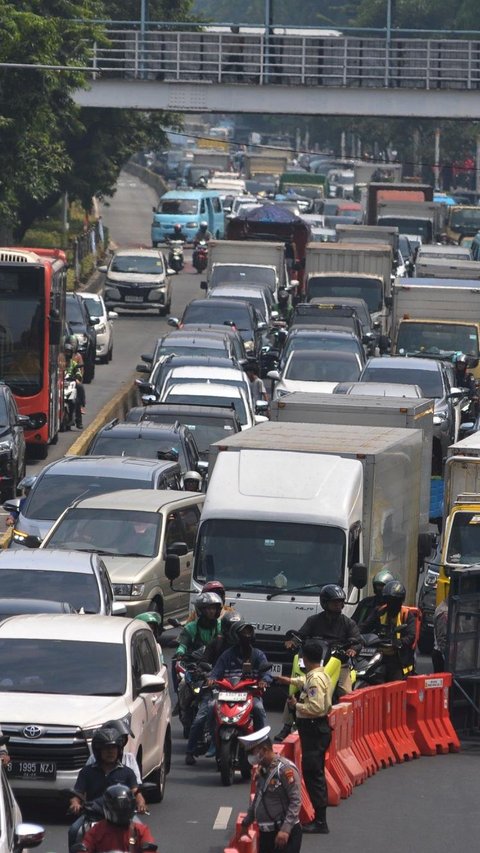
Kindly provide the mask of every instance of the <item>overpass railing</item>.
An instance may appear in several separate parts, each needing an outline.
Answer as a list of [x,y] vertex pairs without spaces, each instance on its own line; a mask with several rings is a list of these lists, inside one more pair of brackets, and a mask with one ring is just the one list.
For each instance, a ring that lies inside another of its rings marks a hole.
[[93,46],[91,53],[91,68],[94,76],[154,80],[169,82],[201,82],[215,84],[310,86],[336,87],[476,90],[480,88],[480,39],[394,37],[389,41],[381,37],[309,33],[268,36],[260,31],[241,33],[175,30],[142,30],[115,28],[106,30],[106,40]]

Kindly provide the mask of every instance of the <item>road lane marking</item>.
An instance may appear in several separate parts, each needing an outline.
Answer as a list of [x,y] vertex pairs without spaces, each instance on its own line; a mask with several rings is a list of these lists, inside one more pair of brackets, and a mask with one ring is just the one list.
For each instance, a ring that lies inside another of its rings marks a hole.
[[232,811],[232,807],[220,807],[217,814],[215,821],[213,825],[213,830],[223,830],[227,829],[230,818]]

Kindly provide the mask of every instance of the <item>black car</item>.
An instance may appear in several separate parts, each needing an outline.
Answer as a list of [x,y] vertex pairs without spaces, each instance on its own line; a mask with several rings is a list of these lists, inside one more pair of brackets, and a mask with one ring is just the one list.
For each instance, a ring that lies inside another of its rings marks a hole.
[[88,384],[93,380],[95,372],[96,346],[96,336],[95,325],[99,322],[98,318],[91,318],[89,314],[85,303],[74,294],[68,293],[66,299],[66,316],[67,322],[72,334],[77,338],[78,344],[78,351],[82,356],[84,363],[84,382]]
[[[142,396],[142,402],[147,404],[154,403],[159,401],[165,380],[171,370],[178,367],[229,367],[240,369],[236,360],[232,358],[228,358],[201,356],[195,356],[195,351],[190,355],[185,355],[177,356],[174,354],[163,356],[154,364],[152,371],[147,381],[136,380],[136,383]],[[144,366],[138,365],[137,370]]]
[[172,423],[178,423],[186,425],[194,437],[201,460],[208,460],[209,446],[214,443],[241,431],[241,425],[234,407],[208,406],[174,403],[176,404],[162,403],[143,407],[134,407],[127,413],[126,420],[130,423],[141,423],[148,421],[161,424]]
[[6,499],[16,495],[18,484],[25,474],[26,447],[24,435],[24,429],[30,426],[30,417],[20,415],[13,395],[9,387],[4,383],[0,381],[0,494],[2,499]]
[[102,428],[97,434],[88,448],[87,455],[102,456],[127,456],[133,458],[158,459],[179,463],[182,475],[187,471],[201,471],[202,465],[199,469],[200,456],[193,435],[187,427],[178,423],[168,424],[157,423],[147,420],[136,423],[120,423],[115,419]]
[[314,326],[332,326],[349,328],[355,333],[361,342],[363,337],[362,326],[356,311],[351,306],[318,304],[311,303],[300,303],[296,305],[292,319],[291,328]]
[[256,310],[247,302],[241,300],[227,299],[214,297],[207,299],[199,299],[191,301],[185,308],[181,321],[171,318],[168,322],[176,327],[201,326],[211,324],[229,325],[238,331],[244,342],[247,356],[255,357],[259,364],[261,363],[262,335],[263,331],[266,327],[266,323],[261,319]]
[[225,333],[220,334],[202,330],[180,330],[169,333],[157,339],[152,353],[143,353],[141,358],[145,365],[137,365],[137,372],[150,373],[153,365],[157,363],[162,356],[173,355],[181,356],[185,355],[230,358],[235,356],[230,338],[225,327]]

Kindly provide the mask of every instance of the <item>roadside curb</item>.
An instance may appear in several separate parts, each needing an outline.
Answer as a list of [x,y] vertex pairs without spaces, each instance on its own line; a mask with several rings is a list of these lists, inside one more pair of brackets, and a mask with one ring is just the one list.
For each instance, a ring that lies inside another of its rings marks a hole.
[[90,424],[74,442],[66,452],[65,456],[76,455],[85,455],[87,449],[93,438],[96,434],[103,426],[114,418],[124,419],[125,416],[129,409],[138,404],[138,394],[137,387],[134,381],[136,374],[132,374],[130,378],[126,381],[114,397],[105,404]]

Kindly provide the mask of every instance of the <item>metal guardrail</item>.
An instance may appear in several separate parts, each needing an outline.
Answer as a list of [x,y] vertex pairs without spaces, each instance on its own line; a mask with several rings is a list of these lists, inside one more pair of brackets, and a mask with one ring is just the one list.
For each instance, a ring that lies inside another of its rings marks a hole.
[[480,90],[480,40],[433,38],[393,38],[389,43],[382,37],[328,36],[308,34],[270,35],[245,32],[240,33],[158,30],[107,29],[107,43],[94,44],[91,53],[91,69],[94,77],[153,80],[165,82],[254,85],[277,84],[286,86],[423,89],[428,90]]

